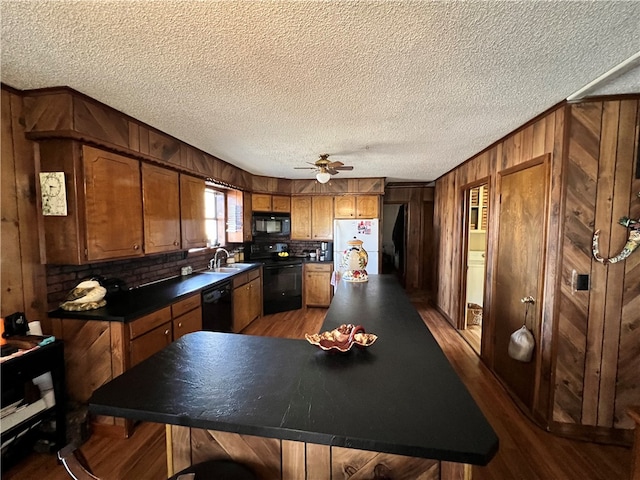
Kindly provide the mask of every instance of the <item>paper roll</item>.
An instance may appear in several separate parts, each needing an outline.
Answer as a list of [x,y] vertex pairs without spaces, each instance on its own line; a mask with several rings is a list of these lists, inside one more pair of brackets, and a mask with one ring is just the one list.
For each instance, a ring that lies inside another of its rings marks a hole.
[[37,335],[42,336],[43,334],[41,324],[39,321],[28,322],[29,335]]

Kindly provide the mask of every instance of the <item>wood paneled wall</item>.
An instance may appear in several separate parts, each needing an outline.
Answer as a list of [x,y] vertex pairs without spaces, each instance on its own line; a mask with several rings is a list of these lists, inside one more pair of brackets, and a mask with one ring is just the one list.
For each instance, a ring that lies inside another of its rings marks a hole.
[[[543,154],[551,154],[551,168],[544,271],[544,295],[542,306],[541,358],[533,410],[528,412],[538,423],[558,433],[604,441],[628,441],[632,423],[624,412],[628,406],[640,402],[640,277],[640,255],[636,253],[620,264],[604,266],[594,260],[591,253],[591,242],[594,229],[601,229],[601,251],[604,256],[612,256],[621,251],[629,231],[616,223],[621,216],[639,217],[640,202],[635,195],[640,191],[640,183],[634,170],[638,144],[638,100],[636,95],[619,99],[602,99],[561,105],[539,117],[436,181],[434,224],[438,278],[453,280],[436,284],[436,307],[456,326],[464,303],[459,287],[463,247],[463,195],[466,187],[485,180],[490,186],[489,225],[484,319],[491,319],[491,311],[495,249],[497,244],[498,220],[494,212],[499,193],[495,182],[499,173]],[[483,326],[482,359],[493,368],[493,325],[489,322]],[[572,292],[571,279],[573,271],[591,276],[590,291]]]
[[[633,422],[625,413],[626,407],[640,402],[640,256],[636,253],[623,262],[604,266],[594,260],[591,249],[592,236],[595,229],[600,229],[600,253],[606,257],[616,256],[626,242],[628,230],[617,222],[624,215],[637,219],[640,215],[640,182],[636,170],[639,125],[637,100],[595,101],[572,105],[567,127],[568,137],[566,168],[566,201],[563,213],[565,225],[562,240],[562,280],[559,287],[557,352],[553,422],[592,426],[596,432],[603,428],[632,428]],[[591,276],[591,288],[587,291],[573,291],[571,279],[574,271]]]
[[24,137],[23,108],[22,96],[3,88],[1,92],[1,180],[2,184],[1,197],[2,222],[1,227],[1,299],[0,312],[2,317],[18,311],[24,312],[28,321],[42,321],[44,330],[48,328],[47,308],[47,293],[45,268],[40,263],[40,257],[37,224],[35,170],[32,144]]
[[202,177],[210,177],[243,190],[251,190],[252,182],[252,174],[204,152],[95,100],[67,87],[56,88],[23,92],[25,109],[25,127],[29,138],[33,140],[48,138],[71,138],[98,145],[104,148],[152,162],[163,164]]

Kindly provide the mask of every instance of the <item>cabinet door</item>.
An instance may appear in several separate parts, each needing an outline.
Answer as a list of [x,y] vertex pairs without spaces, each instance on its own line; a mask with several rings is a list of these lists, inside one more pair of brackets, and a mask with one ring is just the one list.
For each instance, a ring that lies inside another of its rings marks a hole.
[[311,217],[312,221],[312,240],[331,240],[333,237],[333,196],[314,196],[312,199],[312,213]]
[[85,182],[85,202],[87,249],[86,256],[88,261],[127,257],[143,256],[143,232],[141,182],[139,161],[119,155],[84,146],[83,151]]
[[271,201],[272,211],[275,212],[285,213],[289,213],[291,209],[291,199],[287,196],[273,195]]
[[251,295],[249,285],[248,283],[233,289],[233,329],[234,333],[238,333],[250,322],[251,310],[252,310],[250,301]]
[[252,207],[253,211],[268,212],[272,211],[272,205],[271,203],[272,199],[271,195],[265,194],[252,194]]
[[349,195],[339,196],[334,197],[334,217],[344,219],[355,218],[356,205],[355,204],[355,196]]
[[130,367],[134,366],[170,344],[172,340],[172,326],[170,322],[158,327],[130,341]]
[[251,322],[260,316],[262,312],[262,299],[261,278],[256,278],[249,283],[250,297],[250,306],[251,304],[249,319],[250,317],[249,323]]
[[305,267],[305,305],[310,306],[329,307],[332,296],[331,275],[331,265],[307,264]]
[[180,179],[181,230],[182,236],[182,249],[206,247],[205,216],[205,183],[202,179],[181,174]]
[[202,309],[199,307],[173,319],[172,323],[173,325],[173,340],[176,340],[182,336],[190,333],[202,330]]
[[295,196],[291,198],[291,240],[311,240],[311,196]]
[[379,197],[376,195],[361,195],[356,197],[356,206],[357,218],[379,218]]
[[243,191],[243,238],[245,242],[252,241],[252,194]]
[[148,254],[180,250],[180,211],[179,178],[178,173],[164,168],[149,164],[142,163],[142,179],[144,231],[144,252]]
[[232,243],[242,243],[243,241],[244,218],[243,211],[243,192],[231,189],[226,191],[227,215],[227,242]]

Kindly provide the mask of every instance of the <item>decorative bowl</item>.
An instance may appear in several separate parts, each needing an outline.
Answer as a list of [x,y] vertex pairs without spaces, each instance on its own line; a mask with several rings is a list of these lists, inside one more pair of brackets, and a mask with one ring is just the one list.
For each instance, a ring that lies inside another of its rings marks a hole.
[[367,333],[361,325],[355,326],[351,324],[343,324],[333,330],[311,335],[305,333],[305,338],[310,344],[315,345],[326,351],[332,351],[347,352],[355,345],[359,347],[367,347],[373,344],[377,340],[377,336],[373,334]]

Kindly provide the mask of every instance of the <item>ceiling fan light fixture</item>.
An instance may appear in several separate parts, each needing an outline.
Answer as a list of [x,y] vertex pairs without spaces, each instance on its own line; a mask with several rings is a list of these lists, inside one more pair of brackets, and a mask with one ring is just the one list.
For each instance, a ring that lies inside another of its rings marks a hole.
[[331,176],[328,172],[324,171],[321,171],[316,174],[316,178],[319,183],[324,184],[328,182],[330,180]]

